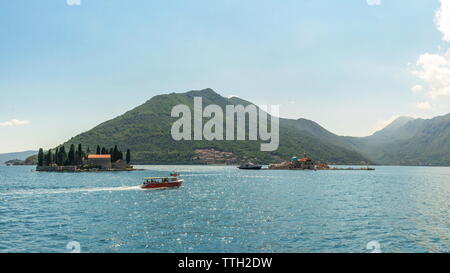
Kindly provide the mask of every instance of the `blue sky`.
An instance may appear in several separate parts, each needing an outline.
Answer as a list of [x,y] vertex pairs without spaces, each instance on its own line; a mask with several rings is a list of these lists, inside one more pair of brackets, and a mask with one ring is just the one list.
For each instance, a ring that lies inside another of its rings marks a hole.
[[[71,137],[143,103],[154,95],[171,92],[183,92],[195,89],[212,88],[224,96],[235,95],[259,104],[280,104],[282,117],[312,119],[334,133],[358,136],[368,135],[397,116],[408,115],[427,118],[450,112],[449,96],[450,84],[441,79],[450,69],[447,35],[447,11],[439,0],[382,0],[370,6],[366,0],[217,0],[169,0],[159,1],[137,0],[81,0],[80,5],[68,5],[67,0],[0,0],[0,153],[30,149],[54,147]],[[443,24],[438,25],[436,11],[443,10]]]

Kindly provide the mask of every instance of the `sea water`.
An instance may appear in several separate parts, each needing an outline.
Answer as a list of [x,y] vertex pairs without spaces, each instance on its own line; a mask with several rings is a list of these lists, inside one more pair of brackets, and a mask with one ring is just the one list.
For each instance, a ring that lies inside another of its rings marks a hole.
[[[78,244],[81,252],[292,252],[370,252],[368,245],[379,245],[381,252],[450,252],[450,168],[432,167],[376,167],[376,171],[300,171],[240,170],[232,166],[136,166],[147,170],[132,172],[79,173],[40,173],[27,166],[10,167],[2,166],[0,170],[0,252],[69,252],[68,245]],[[180,189],[154,190],[142,190],[139,186],[145,176],[166,176],[173,170],[180,172],[185,182]]]

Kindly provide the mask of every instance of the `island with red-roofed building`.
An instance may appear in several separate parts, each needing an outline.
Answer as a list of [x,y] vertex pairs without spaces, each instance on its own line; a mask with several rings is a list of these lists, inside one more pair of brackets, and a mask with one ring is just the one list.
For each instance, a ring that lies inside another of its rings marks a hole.
[[364,163],[361,163],[367,167],[355,168],[350,167],[348,168],[341,168],[331,167],[327,164],[316,161],[309,157],[305,154],[302,158],[298,159],[297,157],[292,157],[290,161],[286,161],[278,164],[270,164],[268,168],[270,170],[376,170],[370,167]]
[[76,150],[74,145],[71,145],[68,153],[66,153],[64,145],[53,150],[49,150],[45,152],[41,148],[37,156],[37,164],[36,171],[43,172],[87,172],[110,171],[133,171],[137,170],[130,164],[131,160],[131,151],[127,149],[125,160],[123,154],[116,145],[114,148],[109,149],[97,147],[97,153],[90,153],[89,149],[85,152],[80,144]]

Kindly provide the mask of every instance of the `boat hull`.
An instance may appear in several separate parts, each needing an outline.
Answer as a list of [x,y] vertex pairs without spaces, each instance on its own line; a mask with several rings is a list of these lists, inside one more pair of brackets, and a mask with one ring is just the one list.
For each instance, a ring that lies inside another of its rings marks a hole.
[[239,169],[246,170],[258,170],[262,169],[262,166],[250,166],[248,167],[238,167]]
[[178,188],[182,186],[183,180],[180,180],[176,182],[154,183],[143,185],[140,187],[143,189],[150,189],[167,188]]

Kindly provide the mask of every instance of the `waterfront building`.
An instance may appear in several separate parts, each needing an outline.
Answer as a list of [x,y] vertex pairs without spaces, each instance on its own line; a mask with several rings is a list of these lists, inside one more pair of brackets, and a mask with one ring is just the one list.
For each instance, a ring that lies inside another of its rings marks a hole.
[[87,156],[88,165],[90,166],[101,169],[110,169],[112,168],[111,155],[107,154],[99,155],[95,154],[91,154]]

